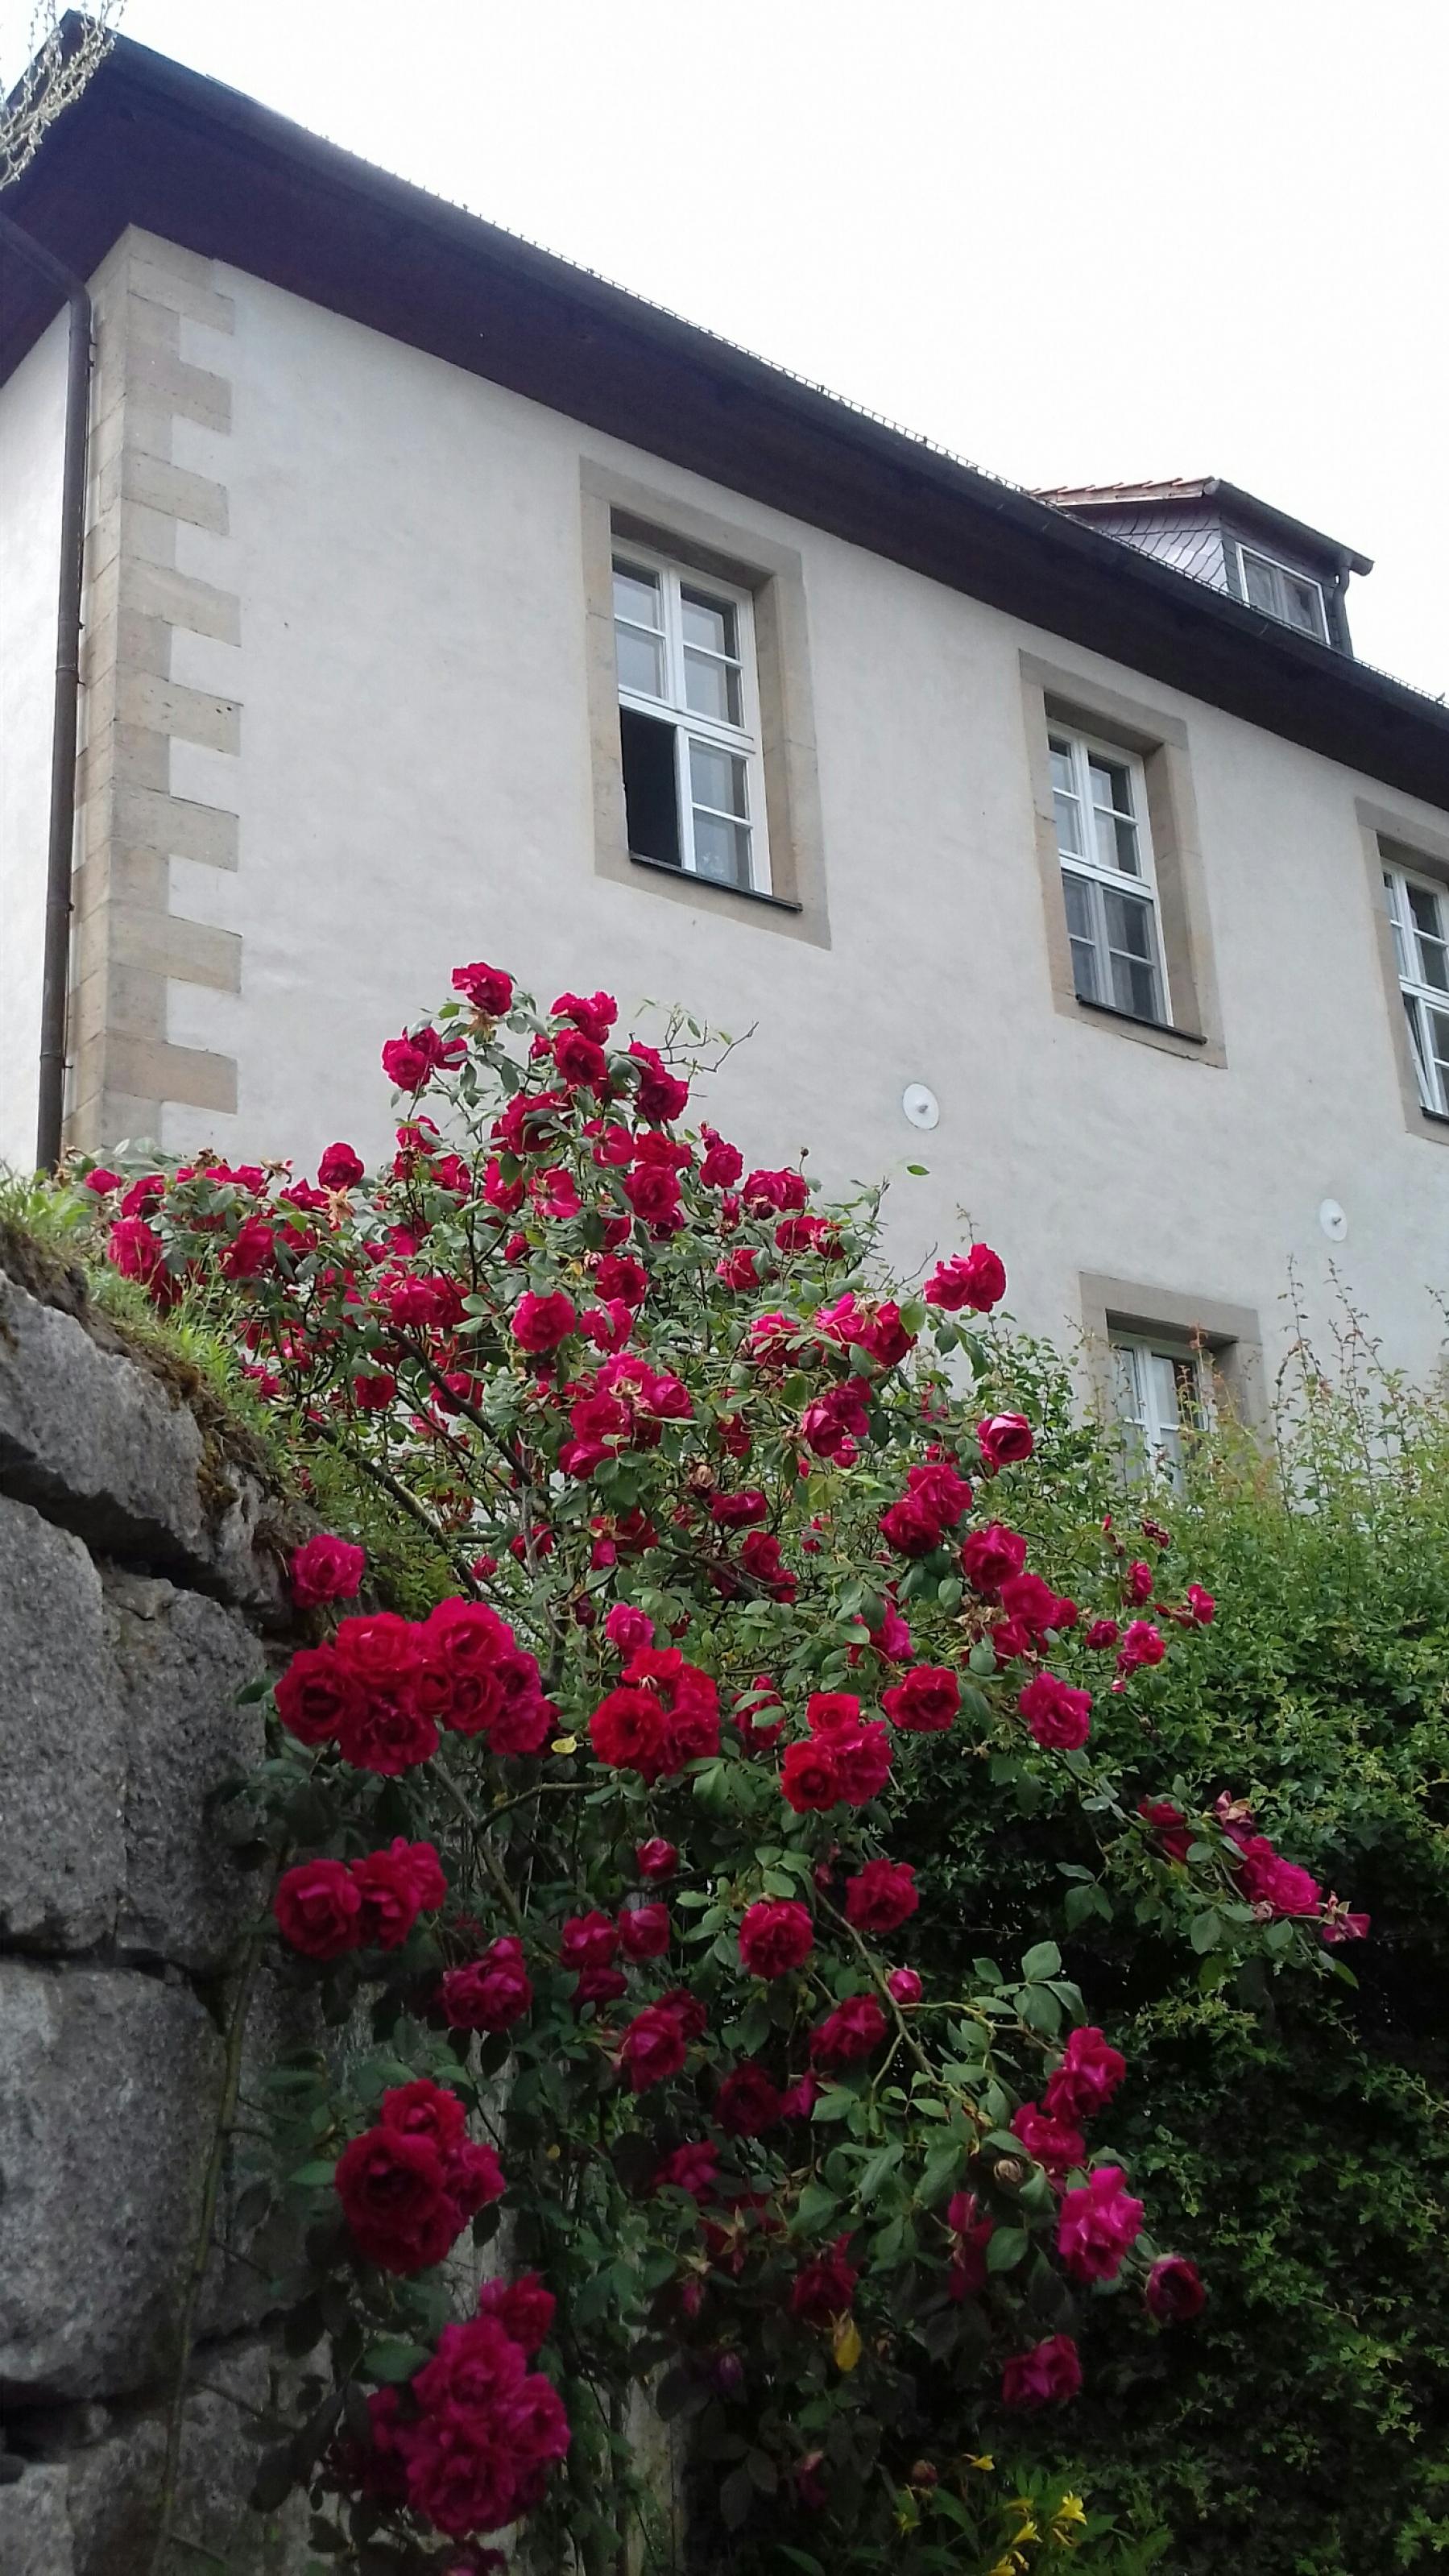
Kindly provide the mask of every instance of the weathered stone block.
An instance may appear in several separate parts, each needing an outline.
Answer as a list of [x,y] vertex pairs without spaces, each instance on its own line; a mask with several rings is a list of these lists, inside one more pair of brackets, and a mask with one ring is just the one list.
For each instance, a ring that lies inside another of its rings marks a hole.
[[124,2392],[160,2378],[172,2353],[176,2312],[199,2211],[200,2185],[219,2092],[223,2046],[207,2013],[187,1988],[152,1976],[75,1966],[60,1970],[12,1958],[0,1961],[0,2395],[30,2402]]
[[264,1500],[259,1484],[236,1465],[208,1457],[206,1439],[191,1411],[152,1371],[100,1345],[75,1317],[44,1303],[0,1271],[0,1488],[38,1507],[106,1553],[143,1561],[275,1617],[284,1605],[279,1569],[257,1541]]
[[240,1866],[213,1830],[213,1807],[218,1791],[259,1762],[264,1748],[264,1725],[259,1705],[237,1706],[236,1693],[264,1667],[261,1647],[241,1619],[209,1598],[176,1590],[165,1580],[108,1572],[105,1589],[106,1623],[124,1735],[125,1876],[116,1929],[121,1948],[171,1960],[197,1973],[214,1973],[225,1965],[244,1923],[261,1898],[256,1874]]
[[7,2576],[76,2576],[68,2506],[69,2476],[64,2465],[45,2463],[29,2467],[18,2481],[0,2488],[0,2567]]
[[121,1818],[124,1751],[104,1625],[101,1586],[85,1547],[24,1504],[0,1498],[0,1938],[46,1951],[88,1948],[113,1931],[125,1861]]
[[[260,2571],[301,2565],[247,2504],[260,2450],[255,2417],[269,2402],[269,2361],[260,2343],[197,2353],[193,2373],[206,2383],[187,2399],[173,2529],[182,2544],[174,2553],[176,2567],[204,2564],[203,2550],[237,2576],[260,2576]],[[166,2408],[160,2405],[113,2419],[105,2437],[70,2457],[68,2505],[73,2551],[73,2576],[151,2576],[166,2439]]]

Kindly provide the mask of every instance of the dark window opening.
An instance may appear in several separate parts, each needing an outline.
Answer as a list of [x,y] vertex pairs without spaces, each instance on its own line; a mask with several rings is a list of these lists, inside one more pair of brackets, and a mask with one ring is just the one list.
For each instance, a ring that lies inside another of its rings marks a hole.
[[624,706],[620,709],[620,732],[628,846],[632,853],[676,867],[681,866],[675,728]]

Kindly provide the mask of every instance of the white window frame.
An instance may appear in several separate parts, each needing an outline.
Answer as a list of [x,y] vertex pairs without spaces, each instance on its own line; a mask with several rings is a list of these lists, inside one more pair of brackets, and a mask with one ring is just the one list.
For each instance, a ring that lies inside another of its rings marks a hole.
[[1325,592],[1322,583],[1315,577],[1265,552],[1261,547],[1245,545],[1241,540],[1235,540],[1243,604],[1256,609],[1258,613],[1273,616],[1292,631],[1301,634],[1305,631],[1280,611],[1265,609],[1249,598],[1246,566],[1249,556],[1257,564],[1265,567],[1280,577],[1287,577],[1311,590],[1318,603],[1318,630],[1315,639],[1326,644],[1330,641]]
[[1437,1117],[1449,1116],[1449,1077],[1444,1060],[1436,1055],[1426,1014],[1431,1010],[1449,1025],[1449,992],[1423,978],[1423,956],[1409,898],[1411,890],[1428,894],[1435,905],[1443,937],[1449,943],[1449,887],[1427,875],[1383,859],[1384,887],[1401,993],[1403,998],[1422,1106]]
[[[1201,1425],[1212,1418],[1211,1369],[1204,1351],[1169,1334],[1144,1334],[1111,1330],[1108,1337],[1112,1372],[1111,1391],[1114,1418],[1122,1438],[1125,1471],[1129,1482],[1141,1482],[1155,1476],[1179,1492],[1183,1485],[1182,1441],[1184,1431],[1195,1427],[1184,1422],[1175,1376],[1185,1367],[1192,1375],[1192,1399]],[[1174,1374],[1174,1419],[1167,1419],[1157,1375],[1145,1364],[1153,1359],[1167,1363]],[[1130,1410],[1123,1402],[1125,1375],[1131,1373],[1133,1402]]]
[[[1074,794],[1092,856],[1062,849],[1058,833],[1058,856],[1063,875],[1069,872],[1086,881],[1090,889],[1127,890],[1146,900],[1151,929],[1153,967],[1160,1005],[1155,1019],[1127,1010],[1117,1001],[1111,982],[1105,916],[1099,893],[1092,893],[1091,906],[1098,977],[1105,987],[1094,1006],[1111,1008],[1145,1026],[1171,1027],[1173,1008],[1161,927],[1160,905],[1150,827],[1145,766],[1140,757],[1123,746],[1083,732],[1068,724],[1048,721],[1048,753],[1065,747],[1071,756]],[[1095,856],[1094,802],[1090,781],[1090,761],[1093,755],[1125,771],[1129,777],[1140,874],[1107,865]],[[1091,997],[1076,996],[1092,1007]],[[1073,985],[1077,979],[1073,957]]]
[[[749,876],[745,891],[771,892],[758,673],[751,593],[714,575],[704,575],[645,545],[615,537],[611,555],[611,600],[613,570],[643,572],[659,580],[667,696],[660,698],[618,683],[619,706],[673,726],[676,800],[681,873],[739,892],[738,881],[715,876],[697,866],[689,746],[691,739],[741,758],[745,765],[746,815],[721,817],[748,826]],[[734,614],[741,701],[739,726],[700,714],[687,705],[682,592],[686,589],[728,606]]]

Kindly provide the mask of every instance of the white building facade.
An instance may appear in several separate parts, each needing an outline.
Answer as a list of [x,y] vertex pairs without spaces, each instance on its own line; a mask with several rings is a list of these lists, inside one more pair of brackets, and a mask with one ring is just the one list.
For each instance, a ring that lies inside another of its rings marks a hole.
[[[754,1159],[810,1158],[829,1189],[888,1177],[892,1250],[908,1266],[971,1227],[1004,1251],[1013,1311],[1034,1330],[1115,1337],[1152,1438],[1167,1437],[1182,1354],[1206,1342],[1250,1409],[1294,1332],[1289,1277],[1320,1328],[1342,1284],[1401,1364],[1425,1372],[1439,1355],[1449,1204],[1449,718],[1354,662],[1294,607],[1272,616],[1013,492],[333,151],[209,84],[123,44],[13,199],[15,217],[90,280],[95,316],[66,1140],[95,1152],[128,1138],[310,1163],[336,1137],[377,1155],[391,1132],[378,1045],[441,998],[460,959],[504,963],[546,1002],[565,985],[672,1003],[739,1037],[707,1107]],[[66,319],[4,266],[12,310],[0,388],[0,1158],[33,1160]]]

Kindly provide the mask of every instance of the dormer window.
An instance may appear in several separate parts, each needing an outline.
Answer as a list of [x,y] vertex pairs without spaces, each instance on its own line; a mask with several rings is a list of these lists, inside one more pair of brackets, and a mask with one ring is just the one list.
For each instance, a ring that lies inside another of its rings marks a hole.
[[1322,643],[1329,640],[1323,589],[1316,580],[1240,543],[1237,548],[1244,598],[1249,605]]

